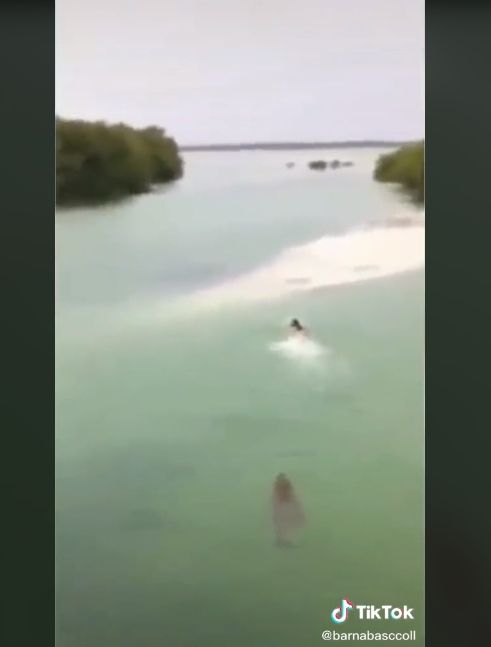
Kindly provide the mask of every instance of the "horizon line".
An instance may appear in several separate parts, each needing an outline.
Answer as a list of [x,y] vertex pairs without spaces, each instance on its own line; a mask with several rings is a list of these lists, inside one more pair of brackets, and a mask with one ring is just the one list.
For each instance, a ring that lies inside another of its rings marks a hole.
[[377,139],[355,140],[323,141],[282,141],[232,142],[228,143],[220,142],[216,143],[186,144],[178,145],[178,149],[183,150],[213,149],[246,148],[273,148],[277,147],[284,148],[290,147],[301,148],[314,148],[357,145],[358,146],[367,146],[382,145],[395,146],[414,143],[420,140],[419,139]]

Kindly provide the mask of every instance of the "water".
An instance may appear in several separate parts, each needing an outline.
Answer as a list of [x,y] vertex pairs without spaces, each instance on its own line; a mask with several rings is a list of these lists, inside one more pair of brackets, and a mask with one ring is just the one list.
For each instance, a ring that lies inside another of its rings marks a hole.
[[[413,623],[347,621],[345,631],[418,629],[418,646],[423,644],[423,354],[424,270],[384,271],[378,279],[348,282],[342,278],[314,290],[300,280],[277,292],[262,289],[279,262],[283,269],[291,250],[323,237],[343,234],[409,209],[396,194],[370,180],[376,151],[317,152],[190,153],[186,157],[186,176],[178,185],[111,207],[59,212],[56,221],[57,270],[57,643],[62,647],[206,646],[281,647],[322,644],[320,633],[331,626],[329,614],[347,595],[353,603],[406,605],[416,609]],[[295,548],[284,549],[274,546],[270,510],[271,486],[278,471],[289,475],[307,513],[307,526]],[[295,315],[312,331],[315,353],[282,344],[285,324]],[[314,157],[353,159],[355,167],[318,173],[306,169],[305,162]]]

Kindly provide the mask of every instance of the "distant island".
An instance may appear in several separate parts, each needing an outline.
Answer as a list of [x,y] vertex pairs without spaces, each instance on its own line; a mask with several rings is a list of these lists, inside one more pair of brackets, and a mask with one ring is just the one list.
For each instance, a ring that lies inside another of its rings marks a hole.
[[373,175],[375,180],[399,185],[403,190],[415,203],[424,204],[424,141],[415,143],[407,144],[393,152],[382,155],[378,158]]
[[308,163],[308,167],[313,170],[320,170],[331,169],[335,170],[339,168],[346,167],[350,167],[355,164],[351,161],[344,161],[342,162],[336,159],[330,162],[323,160],[313,160]]
[[327,149],[352,148],[396,148],[412,142],[399,141],[367,140],[367,141],[314,142],[267,142],[245,143],[219,144],[187,145],[180,146],[179,150],[184,152],[203,151],[230,151],[253,150],[304,150]]
[[183,172],[183,164],[176,142],[159,127],[151,126],[141,129],[133,128],[123,123],[111,124],[101,121],[93,122],[56,118],[56,202],[60,205],[91,205],[118,199],[127,196],[145,193],[151,190],[152,185],[170,182],[181,177]]

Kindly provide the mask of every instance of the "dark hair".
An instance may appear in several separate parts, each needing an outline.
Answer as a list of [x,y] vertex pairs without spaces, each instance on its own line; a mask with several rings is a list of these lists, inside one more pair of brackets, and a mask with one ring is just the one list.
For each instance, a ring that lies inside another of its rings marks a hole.
[[293,318],[290,323],[291,328],[292,327],[294,327],[298,330],[302,330],[302,326],[298,320],[299,319]]

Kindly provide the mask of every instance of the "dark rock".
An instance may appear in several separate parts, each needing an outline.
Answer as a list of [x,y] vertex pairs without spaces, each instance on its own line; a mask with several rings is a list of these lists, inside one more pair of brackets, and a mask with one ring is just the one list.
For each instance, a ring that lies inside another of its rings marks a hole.
[[324,170],[327,168],[327,164],[328,163],[323,160],[316,160],[309,162],[308,167],[314,170]]

